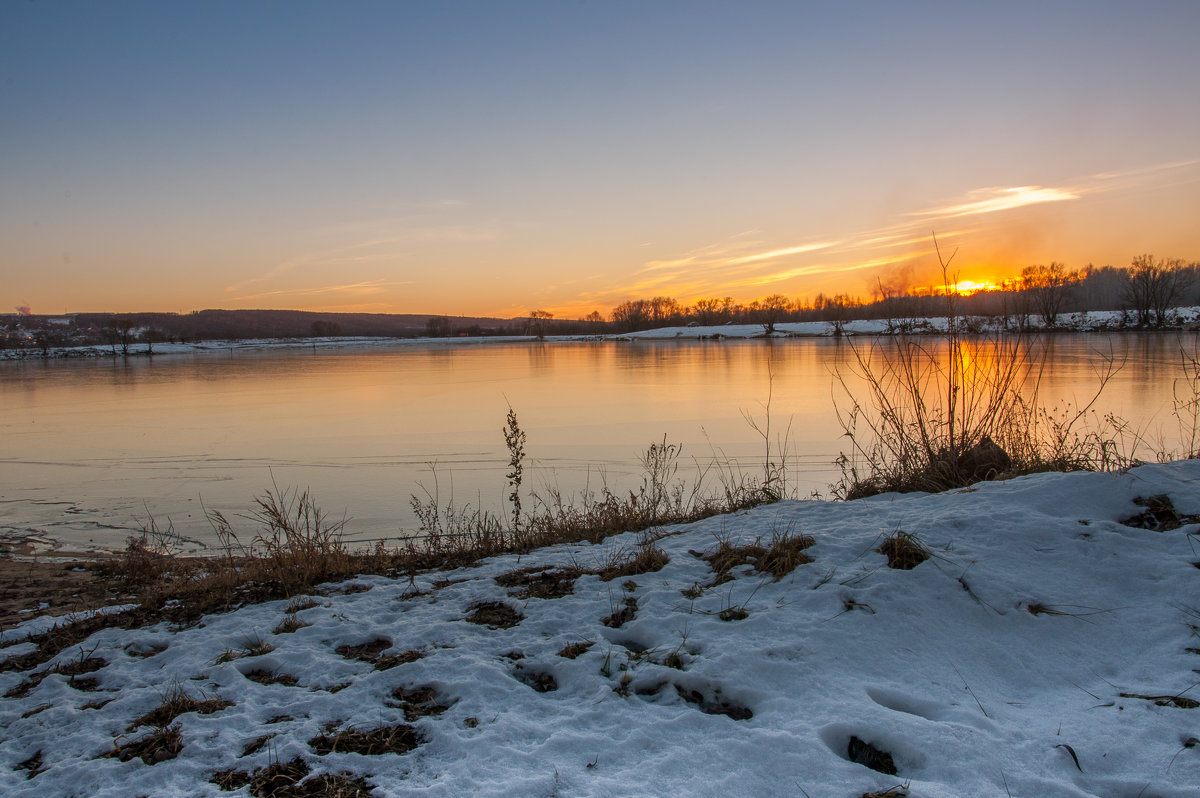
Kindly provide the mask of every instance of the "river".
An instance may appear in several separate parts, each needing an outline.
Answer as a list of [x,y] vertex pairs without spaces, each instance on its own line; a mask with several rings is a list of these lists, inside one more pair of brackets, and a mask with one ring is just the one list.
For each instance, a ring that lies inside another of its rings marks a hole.
[[[151,520],[185,538],[184,550],[199,550],[216,542],[203,508],[225,512],[247,539],[254,526],[242,517],[266,487],[310,489],[327,514],[347,518],[346,533],[352,542],[397,537],[416,527],[409,496],[436,492],[441,500],[503,511],[507,459],[502,429],[510,405],[527,435],[524,491],[632,488],[639,482],[639,457],[650,443],[664,440],[683,445],[681,476],[692,480],[700,470],[715,491],[714,459],[751,473],[761,472],[765,443],[746,418],[764,426],[770,399],[771,445],[786,445],[790,487],[796,497],[825,492],[839,475],[833,461],[846,444],[833,407],[838,391],[833,375],[852,355],[846,342],[827,338],[654,342],[411,343],[342,349],[236,350],[110,359],[0,362],[0,540],[81,549],[114,549]],[[1171,449],[1178,443],[1179,427],[1171,413],[1173,384],[1181,375],[1180,346],[1195,352],[1195,335],[1065,334],[1050,339],[1040,398],[1047,404],[1087,401],[1094,392],[1096,368],[1109,353],[1125,364],[1109,383],[1096,409],[1121,415],[1151,444]]]

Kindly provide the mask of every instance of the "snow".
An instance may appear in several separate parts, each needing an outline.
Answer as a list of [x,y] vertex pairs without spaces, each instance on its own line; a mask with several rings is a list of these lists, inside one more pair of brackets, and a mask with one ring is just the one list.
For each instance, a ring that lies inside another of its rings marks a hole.
[[[13,770],[2,791],[9,796],[231,795],[208,781],[218,770],[251,770],[301,756],[315,774],[349,772],[366,778],[378,795],[763,795],[854,796],[907,783],[912,796],[1196,796],[1200,790],[1200,711],[1122,695],[1200,697],[1200,579],[1197,523],[1158,533],[1120,523],[1144,510],[1133,499],[1167,493],[1179,514],[1200,514],[1200,461],[1183,461],[1110,474],[1042,474],[940,494],[887,495],[848,503],[791,501],[659,531],[669,562],[661,570],[606,582],[585,574],[564,598],[513,598],[494,578],[533,565],[594,569],[636,547],[637,535],[489,559],[477,567],[400,579],[358,577],[362,592],[324,591],[298,616],[310,625],[291,633],[273,633],[289,605],[282,601],[248,606],[187,628],[106,629],[58,655],[56,663],[103,657],[97,692],[78,691],[60,674],[48,676],[24,697],[0,700],[0,760],[13,769],[40,750],[44,771],[27,781],[27,769]],[[692,553],[784,532],[812,535],[811,562],[775,582],[743,565],[730,580],[689,599],[681,591],[713,581],[710,564]],[[406,721],[392,690],[431,686],[447,710],[411,721],[425,742],[405,754],[315,753],[309,741],[329,729],[366,731]],[[182,752],[157,764],[98,757],[151,731],[129,726],[173,688],[234,704],[213,714],[181,714]],[[934,556],[910,571],[890,569],[876,548],[897,529],[916,536]],[[383,670],[334,650],[381,638],[390,641],[389,654],[418,650],[424,657]],[[515,627],[494,629],[464,621],[473,603],[503,600],[524,617]],[[885,775],[847,758],[852,735],[893,756],[897,775]],[[258,684],[244,675],[262,667],[296,676],[298,686]],[[219,655],[262,641],[275,646],[270,653],[218,662]],[[617,629],[600,623],[633,597],[637,616]],[[553,675],[558,689],[538,693],[527,682],[539,672]],[[576,660],[557,655],[567,643],[594,641]],[[0,692],[10,691],[29,674],[0,673]],[[750,613],[744,620],[722,621],[718,612],[739,605]],[[240,757],[247,742],[274,733],[262,750]],[[720,704],[746,719],[702,712]],[[662,664],[672,652],[682,657],[682,671]],[[47,620],[35,619],[21,629],[42,630]]]
[[[290,349],[392,348],[478,346],[492,344],[529,343],[531,336],[491,336],[438,338],[346,337],[276,338],[207,341],[192,343],[154,343],[153,355],[245,352]],[[545,341],[617,340],[624,341],[671,339],[748,338],[765,337],[763,324],[730,324],[719,325],[673,326],[619,334],[587,335],[547,335]],[[893,333],[905,327],[928,332],[945,331],[947,324],[945,317],[908,319],[851,320],[843,323],[843,333],[850,335],[880,335]],[[1121,322],[1124,315],[1121,311],[1086,311],[1060,316],[1054,330],[1084,332],[1122,329]],[[832,336],[834,324],[824,321],[782,322],[775,325],[774,337]],[[106,345],[50,347],[49,358],[99,358],[115,356],[114,347]],[[1200,306],[1171,308],[1181,324],[1190,329],[1200,322]],[[40,348],[0,350],[0,360],[17,360],[43,357]],[[1001,321],[996,316],[966,317],[972,329],[984,332],[996,330]],[[147,344],[135,343],[129,346],[131,356],[147,355]],[[1045,329],[1036,315],[1028,320],[1029,330]]]

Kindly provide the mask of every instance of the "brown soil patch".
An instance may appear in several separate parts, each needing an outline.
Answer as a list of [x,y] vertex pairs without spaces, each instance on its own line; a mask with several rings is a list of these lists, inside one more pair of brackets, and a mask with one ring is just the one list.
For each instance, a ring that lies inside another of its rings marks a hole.
[[636,616],[638,605],[636,598],[632,597],[626,599],[622,608],[616,611],[611,615],[601,619],[601,623],[606,626],[612,628],[619,628],[629,621],[633,620]]
[[534,598],[551,599],[563,597],[573,592],[575,582],[584,572],[578,568],[533,567],[504,574],[495,578],[496,583],[503,587],[510,588],[509,595],[515,598],[522,599]]
[[103,755],[104,758],[116,758],[124,762],[136,757],[142,759],[145,764],[150,765],[175,758],[183,748],[179,725],[166,728],[160,728],[144,738],[121,745],[116,745],[113,750]]
[[10,698],[25,697],[46,678],[53,674],[60,674],[68,676],[68,684],[76,689],[85,690],[95,690],[98,685],[98,680],[94,678],[77,678],[84,674],[93,673],[108,665],[108,661],[100,657],[81,657],[81,658],[56,665],[44,671],[34,674],[5,693],[3,697]]
[[592,648],[594,645],[594,641],[578,642],[566,644],[563,649],[558,652],[558,656],[570,659],[575,659]]
[[229,770],[217,772],[209,781],[224,791],[234,791],[248,785],[250,795],[260,798],[366,798],[375,794],[369,783],[363,778],[350,773],[324,774],[305,780],[311,770],[302,758],[297,757],[289,762],[273,764],[252,772]]
[[407,721],[412,722],[422,717],[430,717],[439,715],[446,711],[450,705],[441,702],[435,690],[429,686],[424,686],[407,689],[403,687],[399,687],[394,690],[392,695],[396,702],[388,702],[389,706],[402,708]]
[[540,693],[552,692],[558,689],[557,679],[549,672],[518,667],[514,672],[514,676],[520,681]]
[[486,626],[493,629],[502,628],[510,628],[520,623],[523,619],[523,615],[504,602],[478,602],[470,606],[471,613],[465,618],[468,622]]
[[365,755],[380,755],[388,753],[403,754],[416,748],[424,742],[415,728],[406,724],[398,724],[392,726],[382,727],[366,732],[350,730],[317,736],[309,740],[310,747],[319,755],[325,755],[331,753],[357,753]]
[[716,695],[710,697],[695,689],[687,689],[677,684],[675,686],[676,692],[684,701],[697,707],[705,714],[726,716],[734,720],[745,720],[753,717],[753,713],[750,709],[721,698]]
[[51,556],[42,554],[37,560],[16,560],[9,558],[0,558],[0,629],[10,629],[22,622],[43,614],[61,615],[95,609],[115,604],[136,603],[136,597],[128,591],[120,591],[98,572],[98,567],[110,561],[112,557]]
[[39,748],[32,756],[16,765],[16,769],[27,771],[26,779],[32,779],[44,770],[42,758],[42,752]]
[[863,765],[878,772],[888,775],[898,775],[892,755],[855,736],[851,736],[848,743],[847,752],[847,759],[851,762]]
[[356,646],[344,645],[335,649],[338,654],[348,659],[355,659],[373,664],[375,670],[387,670],[405,664],[417,661],[426,655],[423,651],[414,649],[405,651],[398,654],[384,654],[383,652],[392,646],[392,641],[386,638],[377,638]]
[[335,648],[336,653],[345,658],[375,663],[384,651],[392,646],[392,641],[387,638],[376,638],[364,643],[355,646],[347,645],[342,645]]
[[239,758],[243,758],[256,753],[264,747],[269,740],[273,739],[276,735],[274,732],[257,737],[245,744]]
[[269,685],[278,684],[290,687],[298,686],[298,679],[294,676],[290,674],[277,672],[263,669],[256,669],[244,674],[245,678],[263,685]]
[[1121,521],[1123,525],[1160,532],[1174,530],[1186,524],[1195,522],[1199,519],[1195,516],[1179,514],[1169,496],[1165,494],[1146,497],[1137,497],[1132,501],[1137,505],[1145,508],[1144,512],[1125,519]]

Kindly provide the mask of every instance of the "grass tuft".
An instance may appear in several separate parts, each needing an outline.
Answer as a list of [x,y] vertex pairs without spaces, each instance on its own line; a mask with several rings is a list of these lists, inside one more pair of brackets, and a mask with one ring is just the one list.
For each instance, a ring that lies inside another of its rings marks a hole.
[[577,658],[591,649],[594,645],[594,641],[580,641],[566,644],[558,653],[558,656],[572,660]]
[[312,625],[301,619],[294,613],[287,613],[284,617],[273,630],[273,634],[284,634],[293,633],[299,629]]
[[510,628],[519,624],[523,619],[523,615],[504,602],[494,601],[490,602],[477,602],[472,604],[470,608],[471,611],[465,619],[471,623],[486,626],[491,629]]
[[877,551],[887,557],[888,568],[910,570],[926,560],[931,556],[931,551],[914,536],[902,531],[897,531],[894,535],[886,537]]
[[403,754],[414,749],[425,741],[413,726],[405,724],[397,724],[392,726],[381,727],[365,732],[350,730],[316,736],[308,741],[311,748],[319,755],[326,755],[332,753],[356,753],[366,755],[380,755],[388,753]]
[[503,574],[495,578],[496,584],[509,589],[509,595],[522,600],[532,598],[552,599],[567,596],[573,592],[575,581],[584,573],[582,569],[575,567],[556,568],[552,567],[532,567]]
[[235,705],[230,701],[218,698],[199,699],[192,696],[177,683],[161,696],[161,703],[152,710],[134,720],[127,729],[131,733],[142,726],[167,727],[180,715],[193,712],[203,715],[215,713]]
[[440,715],[450,708],[450,704],[441,702],[435,689],[431,686],[409,688],[398,687],[393,691],[392,696],[396,703],[388,702],[388,706],[402,708],[406,721],[413,722],[422,717],[430,717]]
[[105,758],[116,758],[123,762],[140,757],[145,764],[152,765],[177,757],[183,747],[180,726],[176,724],[168,727],[160,727],[145,737],[122,745],[114,743],[114,749],[102,755]]
[[263,685],[281,685],[289,687],[296,687],[299,683],[298,679],[293,675],[266,669],[256,669],[243,674],[247,679]]
[[611,581],[618,578],[659,571],[669,562],[669,556],[650,539],[645,539],[637,544],[634,552],[630,553],[622,548],[612,552],[608,560],[598,569],[597,573],[602,581]]

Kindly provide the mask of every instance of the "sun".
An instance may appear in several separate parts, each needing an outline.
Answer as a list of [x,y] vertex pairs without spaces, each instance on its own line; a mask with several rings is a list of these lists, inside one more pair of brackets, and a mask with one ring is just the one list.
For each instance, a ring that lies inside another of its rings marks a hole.
[[998,286],[990,282],[981,282],[966,280],[957,283],[949,287],[952,291],[960,295],[969,295],[983,291],[997,290]]

